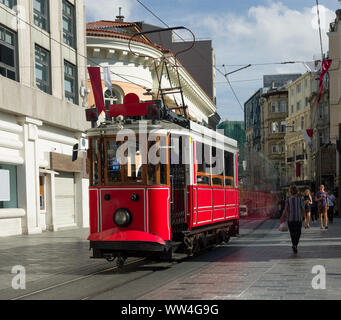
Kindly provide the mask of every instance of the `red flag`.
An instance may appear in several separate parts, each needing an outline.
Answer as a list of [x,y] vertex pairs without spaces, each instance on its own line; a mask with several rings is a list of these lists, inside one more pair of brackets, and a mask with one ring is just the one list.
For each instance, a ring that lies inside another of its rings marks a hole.
[[88,71],[93,91],[96,107],[98,111],[99,116],[103,110],[106,113],[104,101],[102,85],[100,68],[98,67],[88,67]]
[[322,94],[322,89],[323,79],[325,75],[330,67],[332,63],[332,60],[330,59],[325,59],[322,61],[321,76],[320,74],[319,87],[319,96],[317,102],[317,106],[318,108],[319,104]]
[[314,129],[307,129],[306,131],[308,136],[311,138],[312,138],[314,133]]
[[298,163],[297,161],[296,166],[296,177],[300,177],[301,175],[301,163]]

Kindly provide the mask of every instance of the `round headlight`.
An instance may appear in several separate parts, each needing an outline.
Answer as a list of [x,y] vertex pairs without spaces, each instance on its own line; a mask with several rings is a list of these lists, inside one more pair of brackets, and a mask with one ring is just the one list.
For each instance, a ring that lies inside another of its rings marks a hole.
[[119,208],[121,209],[116,210],[113,217],[114,223],[119,227],[126,227],[131,224],[132,220],[132,216],[128,209],[123,208]]

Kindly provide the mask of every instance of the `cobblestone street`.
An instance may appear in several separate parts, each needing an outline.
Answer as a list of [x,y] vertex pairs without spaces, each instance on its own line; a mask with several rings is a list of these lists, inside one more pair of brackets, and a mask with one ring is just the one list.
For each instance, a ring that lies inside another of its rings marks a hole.
[[[175,263],[147,263],[118,272],[109,271],[114,268],[106,261],[90,259],[87,240],[88,230],[84,229],[45,233],[40,235],[22,236],[3,238],[0,242],[0,299],[86,299],[167,300],[218,300],[241,299],[267,299],[271,300],[284,299],[341,299],[341,220],[337,218],[328,230],[320,230],[319,224],[312,225],[311,229],[303,229],[298,255],[293,255],[288,232],[282,233],[278,231],[279,220],[241,220],[240,237],[231,239],[229,243],[197,256]],[[25,266],[27,281],[25,290],[13,290],[11,284],[13,277],[11,270],[14,265]],[[314,265],[323,265],[326,270],[326,290],[316,290],[312,289],[312,280],[316,275],[311,272]]]
[[[152,293],[145,295],[142,299],[260,299],[341,299],[341,220],[337,218],[328,230],[320,230],[319,224],[315,224],[309,229],[303,229],[298,254],[293,255],[288,232],[281,233],[277,229],[279,224],[278,220],[269,220],[253,233],[240,238],[233,241],[230,245],[237,250],[216,262],[204,267],[198,272],[189,276],[182,277]],[[326,290],[313,290],[312,285],[312,278],[317,275],[311,272],[314,265],[323,265],[326,270]]]

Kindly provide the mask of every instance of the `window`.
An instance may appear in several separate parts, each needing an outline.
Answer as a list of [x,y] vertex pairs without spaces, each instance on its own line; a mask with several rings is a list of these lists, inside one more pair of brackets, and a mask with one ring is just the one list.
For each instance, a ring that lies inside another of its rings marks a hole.
[[12,165],[6,165],[0,164],[0,182],[1,180],[0,189],[0,209],[11,208],[18,208],[17,191],[17,167]]
[[301,101],[299,101],[297,102],[297,106],[296,110],[299,111],[301,108]]
[[234,158],[232,153],[225,151],[224,152],[224,158],[225,176],[225,186],[229,186],[233,187],[234,185]]
[[39,176],[40,195],[40,209],[41,211],[45,211],[46,210],[46,206],[45,185],[45,176]]
[[300,93],[302,90],[302,84],[301,83],[297,85],[297,93]]
[[281,101],[280,104],[280,112],[284,113],[285,112],[287,111],[287,106],[286,101]]
[[[285,153],[285,143],[281,143],[280,147],[280,151],[281,153]],[[283,162],[282,165],[283,167]]]
[[281,121],[281,125],[280,132],[283,132],[281,133],[286,132],[286,122],[285,121]]
[[66,61],[64,61],[64,82],[65,96],[67,100],[75,104],[78,104],[78,92],[77,71],[76,66]]
[[301,130],[305,129],[304,128],[304,118],[302,115],[301,120]]
[[278,153],[278,146],[279,145],[276,144],[272,145],[272,153]]
[[16,81],[18,80],[17,57],[17,51],[16,34],[6,28],[0,26],[0,75]]
[[50,78],[51,80],[50,71],[50,52],[37,45],[35,47],[35,64],[36,80],[36,84],[39,89],[46,93],[51,93],[51,83]]
[[76,43],[75,20],[75,13],[74,6],[67,1],[63,0],[62,22],[63,26],[63,41],[68,45],[74,48],[76,47]]
[[292,132],[295,132],[295,121],[293,121],[292,124]]
[[197,184],[204,185],[210,185],[210,178],[211,178],[209,165],[210,159],[210,146],[202,144],[203,143],[197,142],[196,143],[195,149],[196,151],[196,162],[197,180]]
[[109,110],[109,105],[115,104],[119,104],[123,103],[123,98],[124,94],[122,90],[122,89],[117,86],[113,86],[112,90],[106,89],[104,92],[104,98],[106,110]]
[[0,0],[0,4],[1,3],[12,9],[13,8],[15,4],[15,0]]
[[276,102],[272,102],[271,105],[271,112],[275,113],[276,112],[277,112],[278,103]]
[[294,113],[294,107],[295,106],[291,105],[291,113]]
[[278,122],[272,122],[270,128],[270,132],[273,133],[278,133],[279,131],[279,127]]
[[44,30],[49,31],[49,1],[47,0],[34,0],[33,9],[33,14],[34,24]]

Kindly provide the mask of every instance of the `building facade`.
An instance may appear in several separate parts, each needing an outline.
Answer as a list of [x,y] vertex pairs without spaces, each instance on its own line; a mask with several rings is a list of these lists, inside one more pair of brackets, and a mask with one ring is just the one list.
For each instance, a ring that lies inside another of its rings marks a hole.
[[267,89],[263,94],[261,101],[261,117],[262,121],[261,124],[262,128],[261,151],[264,157],[267,161],[268,170],[273,171],[271,176],[265,176],[266,179],[270,180],[272,185],[275,185],[276,190],[280,190],[280,186],[284,183],[286,177],[285,170],[285,142],[284,138],[286,130],[286,118],[288,114],[288,91],[286,86]]
[[[87,42],[88,66],[100,66],[102,71],[103,89],[106,105],[118,103],[122,103],[124,95],[133,92],[137,94],[141,100],[161,99],[159,89],[165,90],[172,88],[174,93],[165,96],[167,107],[174,108],[175,113],[182,104],[181,94],[176,89],[179,85],[179,77],[185,104],[188,112],[189,118],[202,124],[208,126],[210,116],[216,113],[216,106],[212,100],[180,62],[175,60],[174,55],[168,50],[156,45],[146,36],[130,38],[134,34],[142,31],[138,23],[124,22],[121,18],[114,21],[99,21],[87,23]],[[113,87],[111,92],[105,85],[103,70],[104,66],[109,68]],[[165,57],[170,62],[167,73],[162,65]],[[91,94],[88,101],[91,106],[94,102]],[[176,63],[180,68],[173,67]]]
[[243,167],[243,163],[245,159],[245,144],[246,138],[245,129],[245,125],[243,121],[231,121],[225,120],[220,123],[217,127],[217,129],[225,130],[224,131],[224,135],[233,139],[237,141],[238,143],[238,147],[239,151],[238,156],[238,174],[239,178],[243,179],[245,176],[244,168]]
[[85,227],[89,226],[88,209],[88,180],[83,174],[83,162],[72,163],[71,158],[73,145],[83,141],[83,133],[88,127],[82,105],[81,83],[86,83],[85,9],[82,0],[60,0],[56,1],[40,0],[18,0],[16,1],[0,1],[0,47],[2,54],[0,60],[0,172],[1,179],[0,194],[0,236],[37,233],[47,230],[56,230],[69,227]]
[[287,131],[285,136],[286,152],[286,168],[287,184],[295,184],[299,186],[302,191],[306,188],[312,188],[316,176],[315,169],[315,159],[314,155],[315,147],[307,145],[307,142],[303,132],[307,130],[311,130],[315,127],[314,123],[317,115],[316,100],[314,97],[317,91],[317,73],[307,72],[288,86],[289,98],[289,105],[288,116],[286,120],[287,126]]
[[[320,120],[319,126],[322,128],[329,124],[328,130],[322,130],[320,137],[320,143],[323,150],[320,155],[320,163],[328,162],[331,167],[330,169],[321,167],[320,174],[322,177],[321,182],[324,183],[333,184],[334,189],[339,183],[339,175],[340,169],[337,163],[339,163],[339,152],[337,152],[336,147],[337,140],[340,140],[338,127],[341,122],[341,117],[340,113],[341,107],[341,31],[341,11],[340,9],[336,11],[336,19],[330,24],[330,28],[327,34],[329,38],[329,54],[328,58],[332,59],[332,64],[329,70],[327,79],[329,87],[329,97],[325,98],[320,107],[320,113],[325,116],[328,113],[327,121]],[[323,159],[327,153],[328,155],[327,159]]]

